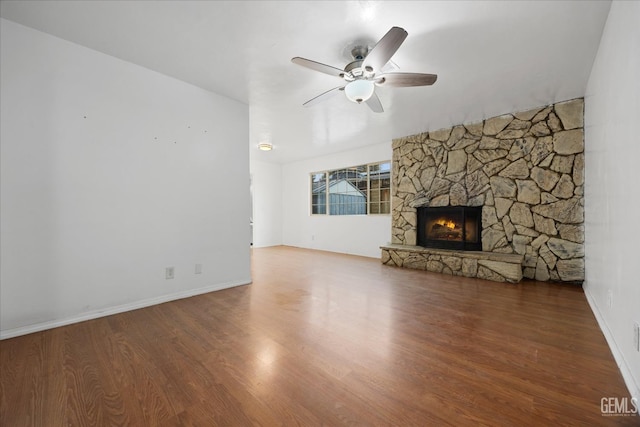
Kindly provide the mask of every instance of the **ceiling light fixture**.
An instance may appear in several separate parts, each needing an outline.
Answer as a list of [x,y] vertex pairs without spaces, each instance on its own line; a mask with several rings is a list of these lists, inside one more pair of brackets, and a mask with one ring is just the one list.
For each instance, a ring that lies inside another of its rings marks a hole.
[[360,104],[361,102],[366,101],[373,95],[374,91],[374,85],[373,81],[361,79],[350,82],[346,85],[344,89],[345,94],[347,98],[353,102]]
[[273,148],[272,144],[268,142],[262,142],[258,144],[258,148],[263,151],[271,151]]

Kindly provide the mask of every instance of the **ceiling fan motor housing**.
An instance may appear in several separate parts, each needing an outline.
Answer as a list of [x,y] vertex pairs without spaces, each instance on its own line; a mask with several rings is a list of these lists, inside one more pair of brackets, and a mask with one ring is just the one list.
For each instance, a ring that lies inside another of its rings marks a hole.
[[364,74],[362,67],[363,60],[361,59],[359,60],[355,60],[345,66],[345,80],[350,81],[363,76]]

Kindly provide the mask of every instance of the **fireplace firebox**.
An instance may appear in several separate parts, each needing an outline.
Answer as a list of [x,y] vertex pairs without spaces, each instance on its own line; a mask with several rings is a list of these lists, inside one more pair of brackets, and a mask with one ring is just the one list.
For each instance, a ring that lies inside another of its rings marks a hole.
[[482,207],[469,207],[458,206],[454,207],[417,207],[417,244],[423,247],[475,251],[482,251],[481,234],[481,227]]

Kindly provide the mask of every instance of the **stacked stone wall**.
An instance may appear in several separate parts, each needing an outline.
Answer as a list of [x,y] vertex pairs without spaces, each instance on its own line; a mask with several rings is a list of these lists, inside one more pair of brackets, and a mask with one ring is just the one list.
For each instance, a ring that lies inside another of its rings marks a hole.
[[583,98],[525,111],[491,118],[479,123],[466,124],[393,140],[392,201],[392,244],[412,246],[416,244],[416,208],[420,206],[482,206],[482,245],[485,252],[523,255],[523,276],[531,279],[576,282],[584,281],[584,163]]

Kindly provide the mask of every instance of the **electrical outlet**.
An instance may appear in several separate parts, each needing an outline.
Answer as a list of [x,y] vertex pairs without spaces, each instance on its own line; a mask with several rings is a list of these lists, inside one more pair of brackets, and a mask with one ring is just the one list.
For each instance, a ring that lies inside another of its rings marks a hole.
[[640,325],[638,322],[634,322],[634,349],[639,352],[640,352]]
[[168,279],[174,279],[174,267],[167,267],[165,270],[165,278]]
[[195,264],[195,274],[202,274],[202,264]]

